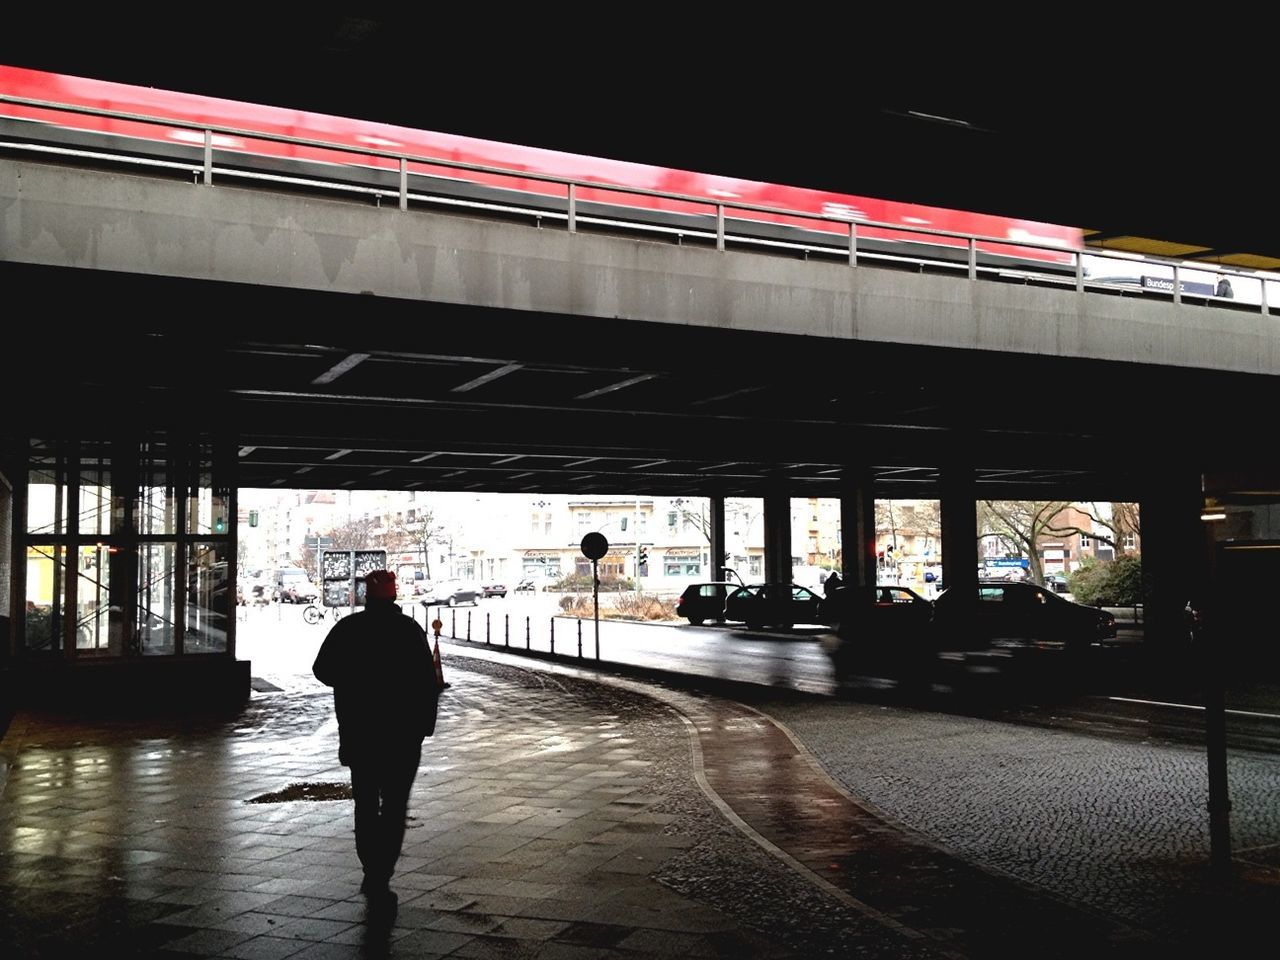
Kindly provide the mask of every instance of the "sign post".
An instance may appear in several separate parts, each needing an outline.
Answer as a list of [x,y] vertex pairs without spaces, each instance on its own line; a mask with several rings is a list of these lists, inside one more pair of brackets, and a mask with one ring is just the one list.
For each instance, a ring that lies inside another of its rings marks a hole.
[[387,550],[345,550],[323,549],[320,554],[320,559],[322,602],[324,607],[336,607],[347,606],[352,608],[365,605],[365,586],[364,577],[370,572],[387,569]]
[[596,659],[600,660],[599,627],[599,611],[598,590],[599,586],[598,569],[598,561],[608,552],[608,541],[603,535],[597,532],[590,532],[585,535],[581,542],[581,553],[592,561],[593,598],[595,631],[595,639]]

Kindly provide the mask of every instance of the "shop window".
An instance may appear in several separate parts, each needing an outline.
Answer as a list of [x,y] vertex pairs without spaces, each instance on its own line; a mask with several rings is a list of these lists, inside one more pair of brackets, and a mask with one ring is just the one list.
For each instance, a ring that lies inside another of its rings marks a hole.
[[62,649],[63,602],[65,587],[65,570],[63,546],[50,544],[29,545],[26,552],[26,603],[24,644],[29,652],[40,654],[57,653]]
[[119,616],[113,617],[109,598],[110,564],[115,552],[104,544],[86,544],[79,547],[76,586],[76,619],[75,642],[77,652],[118,650],[122,641],[122,622]]
[[231,585],[228,578],[228,549],[225,543],[210,543],[198,542],[191,545],[191,553],[187,567],[187,586],[184,641],[183,648],[185,653],[222,653],[228,649],[228,617],[234,608],[230,595]]
[[176,624],[174,588],[178,567],[179,544],[174,542],[139,544],[138,557],[135,633],[133,640],[133,652],[148,656],[173,654],[175,650]]
[[177,492],[175,488],[176,478],[168,456],[158,445],[144,444],[141,449],[134,526],[141,535],[170,535],[179,533]]
[[51,461],[37,465],[33,465],[28,473],[26,530],[28,534],[40,536],[60,536],[67,533],[67,492],[61,465]]

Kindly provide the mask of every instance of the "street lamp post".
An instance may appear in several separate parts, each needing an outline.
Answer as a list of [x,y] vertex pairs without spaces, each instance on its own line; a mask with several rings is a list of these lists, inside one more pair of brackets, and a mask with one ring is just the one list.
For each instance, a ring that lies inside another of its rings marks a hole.
[[635,517],[634,521],[635,529],[635,545],[636,557],[635,562],[636,578],[635,576],[637,597],[641,591],[641,543],[639,522],[640,514],[640,498],[637,497],[635,503]]

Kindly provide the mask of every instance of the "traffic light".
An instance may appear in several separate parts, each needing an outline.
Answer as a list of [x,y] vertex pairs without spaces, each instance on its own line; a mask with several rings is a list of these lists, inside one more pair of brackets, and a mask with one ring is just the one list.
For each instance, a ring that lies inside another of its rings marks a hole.
[[219,534],[225,533],[226,529],[226,521],[224,516],[220,515],[214,518],[214,533]]
[[639,549],[639,563],[643,565],[648,562],[648,551],[647,546],[642,545]]

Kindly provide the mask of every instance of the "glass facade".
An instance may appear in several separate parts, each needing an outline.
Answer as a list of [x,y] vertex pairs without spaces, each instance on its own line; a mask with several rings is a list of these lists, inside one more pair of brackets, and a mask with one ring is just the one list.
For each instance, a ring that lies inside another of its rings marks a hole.
[[187,652],[222,653],[228,649],[229,621],[234,619],[234,587],[229,578],[229,545],[221,542],[200,542],[192,544],[187,566],[187,583],[185,645]]
[[62,648],[65,570],[63,547],[57,544],[42,543],[27,545],[25,623],[24,637],[26,650],[35,654],[49,654],[58,652]]
[[25,522],[19,534],[27,559],[23,575],[26,601],[15,637],[19,652],[30,656],[81,658],[234,655],[235,524],[229,522],[235,507],[234,446],[160,436],[137,441],[29,441],[25,492]]
[[172,542],[139,544],[138,552],[136,594],[136,609],[134,653],[145,655],[166,655],[176,653],[176,627],[175,576],[179,565],[178,560],[179,544]]
[[75,644],[77,651],[110,651],[113,641],[117,648],[122,639],[118,616],[115,621],[115,630],[113,635],[109,595],[111,547],[101,544],[86,544],[79,548],[77,559]]

